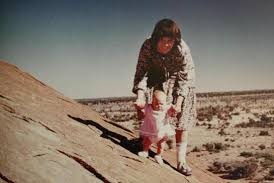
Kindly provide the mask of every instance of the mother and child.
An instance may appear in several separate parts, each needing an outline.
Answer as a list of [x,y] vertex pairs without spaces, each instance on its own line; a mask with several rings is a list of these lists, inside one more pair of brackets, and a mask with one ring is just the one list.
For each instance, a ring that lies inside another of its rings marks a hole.
[[[145,40],[140,50],[134,80],[134,85],[132,90],[137,96],[135,103],[138,115],[144,117],[140,130],[140,134],[143,140],[143,150],[137,154],[143,157],[148,157],[148,151],[152,143],[157,143],[157,153],[154,158],[159,164],[163,164],[162,155],[164,145],[167,138],[175,133],[177,157],[177,170],[184,175],[191,175],[192,171],[186,161],[186,157],[188,137],[189,130],[196,124],[196,111],[195,74],[194,65],[189,48],[182,38],[180,29],[176,23],[170,19],[161,19],[155,26],[150,38]],[[176,119],[175,132],[169,123],[172,117]]]

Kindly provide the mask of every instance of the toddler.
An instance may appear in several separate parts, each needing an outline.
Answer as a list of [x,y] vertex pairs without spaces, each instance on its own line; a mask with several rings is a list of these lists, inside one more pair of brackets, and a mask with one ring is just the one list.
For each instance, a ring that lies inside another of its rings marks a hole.
[[153,94],[152,100],[152,104],[146,104],[144,108],[144,116],[143,123],[140,128],[140,135],[142,136],[143,140],[143,151],[139,152],[138,155],[142,157],[148,157],[148,151],[152,143],[156,143],[157,145],[157,156],[156,154],[154,158],[155,158],[156,162],[162,165],[163,164],[163,160],[161,155],[163,151],[164,147],[164,145],[169,136],[175,135],[175,131],[171,128],[171,126],[169,123],[170,116],[168,115],[168,111],[169,107],[166,104],[166,96],[164,92],[159,90],[155,90]]

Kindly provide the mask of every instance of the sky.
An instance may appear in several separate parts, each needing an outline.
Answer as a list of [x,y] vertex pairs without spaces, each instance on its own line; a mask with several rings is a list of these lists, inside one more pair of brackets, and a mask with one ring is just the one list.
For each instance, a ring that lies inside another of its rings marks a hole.
[[197,92],[226,91],[262,89],[274,89],[274,83],[274,25],[273,21],[274,13],[274,1],[270,0],[160,0],[34,0],[0,0],[0,59],[12,64],[29,73],[38,79],[69,97],[74,98],[87,98],[133,96],[131,91],[140,47],[145,39],[150,36],[156,23],[163,18],[171,18],[178,24],[182,31],[183,38],[190,47],[196,70],[196,80]]

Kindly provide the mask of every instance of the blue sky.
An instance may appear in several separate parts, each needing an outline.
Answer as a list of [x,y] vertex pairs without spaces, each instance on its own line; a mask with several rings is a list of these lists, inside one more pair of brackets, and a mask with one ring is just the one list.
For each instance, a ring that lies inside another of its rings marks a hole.
[[23,1],[9,0],[0,0],[0,59],[13,64],[28,72],[37,78],[68,96],[74,98],[84,98],[126,96],[133,95],[131,91],[139,49],[145,38],[150,36],[156,22],[163,18],[170,18],[176,21],[182,29],[184,40],[189,44],[196,67],[197,87],[197,92],[261,89],[274,89],[274,59],[273,55],[274,47],[274,26],[273,22],[274,12],[274,1],[270,0],[188,0],[171,0],[167,1],[159,0],[102,0],[98,1],[88,0],[27,0]]

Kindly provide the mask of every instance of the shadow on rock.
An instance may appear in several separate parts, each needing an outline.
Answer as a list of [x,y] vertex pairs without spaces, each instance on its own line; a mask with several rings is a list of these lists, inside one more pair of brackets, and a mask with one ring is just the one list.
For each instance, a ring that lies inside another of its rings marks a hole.
[[[137,155],[138,152],[142,150],[142,138],[137,138],[129,140],[128,138],[124,136],[115,132],[109,130],[98,123],[94,121],[90,120],[84,120],[80,118],[71,116],[72,115],[68,115],[68,117],[80,123],[85,125],[89,125],[93,126],[102,132],[102,133],[100,136],[100,137],[111,140],[114,143]],[[164,163],[169,166],[174,170],[177,171],[177,169],[171,165],[168,161],[164,160]],[[149,149],[149,156],[151,157],[153,157],[157,154]]]
[[141,144],[141,140],[140,138],[130,139],[132,140],[126,139],[128,138],[124,136],[115,132],[109,130],[98,123],[94,121],[90,120],[84,120],[80,118],[71,116],[72,115],[68,115],[68,117],[80,123],[85,125],[89,125],[93,126],[102,132],[102,133],[100,136],[100,137],[111,140],[114,143],[118,145],[135,154],[141,150],[142,149]]

